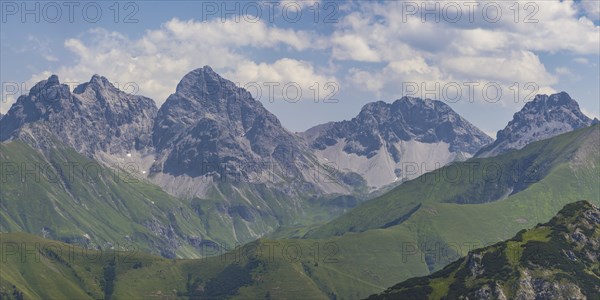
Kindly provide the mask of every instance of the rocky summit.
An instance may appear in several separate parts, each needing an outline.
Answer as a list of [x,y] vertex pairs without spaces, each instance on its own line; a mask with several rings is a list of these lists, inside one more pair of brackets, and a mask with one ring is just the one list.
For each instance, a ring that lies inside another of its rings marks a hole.
[[263,107],[261,103],[253,99],[249,92],[237,86],[232,82],[221,77],[209,67],[205,67],[190,72],[183,77],[176,90],[166,101],[158,113],[152,136],[156,149],[158,158],[153,167],[153,172],[163,172],[176,176],[185,174],[193,177],[206,175],[216,172],[220,175],[238,176],[248,180],[254,173],[269,170],[269,163],[278,164],[279,167],[291,168],[290,173],[300,173],[299,164],[309,164],[307,149],[296,136],[284,129],[278,119]]
[[358,116],[348,121],[332,122],[314,127],[302,133],[312,149],[324,160],[338,164],[340,168],[350,170],[364,176],[370,186],[377,187],[397,181],[414,178],[424,172],[432,170],[454,160],[468,158],[483,146],[493,140],[459,115],[447,105],[441,101],[408,97],[404,97],[390,104],[381,101],[370,103],[364,106]]
[[475,155],[479,157],[486,157],[493,156],[504,153],[508,151],[521,149],[528,144],[536,141],[545,139],[580,128],[589,126],[598,121],[597,119],[592,120],[581,112],[578,103],[565,92],[549,95],[537,95],[533,100],[529,102],[518,112],[514,114],[513,118],[504,129],[498,131],[496,140],[482,149]]
[[28,95],[20,96],[5,116],[0,120],[0,140],[4,141],[16,138],[27,142],[37,148],[46,149],[52,142],[50,135],[57,137],[60,141],[89,157],[97,157],[102,153],[127,153],[134,150],[142,150],[151,146],[151,131],[157,109],[153,100],[142,96],[128,94],[116,88],[104,77],[94,75],[89,82],[79,85],[71,92],[68,85],[61,83],[55,74],[33,86]]
[[[270,112],[246,90],[238,87],[232,82],[220,76],[209,67],[205,66],[190,72],[184,76],[178,85],[175,93],[169,96],[158,112],[153,130],[152,139],[156,154],[156,158],[150,169],[150,175],[156,183],[172,191],[180,196],[203,196],[211,182],[245,183],[273,185],[283,182],[289,187],[294,187],[294,193],[309,190],[319,190],[329,192],[349,192],[344,185],[328,180],[327,174],[301,138],[285,129],[277,118]],[[196,187],[190,189],[180,188],[192,181]]]

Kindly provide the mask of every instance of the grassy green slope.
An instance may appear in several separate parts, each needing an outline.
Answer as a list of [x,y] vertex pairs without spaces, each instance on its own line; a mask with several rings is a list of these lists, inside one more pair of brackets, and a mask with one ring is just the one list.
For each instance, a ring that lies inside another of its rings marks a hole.
[[[201,255],[203,243],[217,243],[228,247],[255,240],[265,233],[271,232],[281,225],[305,226],[318,222],[325,222],[343,213],[346,208],[354,206],[357,200],[352,196],[349,204],[332,195],[315,197],[308,193],[291,197],[264,184],[252,184],[241,182],[223,182],[215,185],[203,199],[176,199],[146,180],[131,176],[135,166],[124,165],[119,168],[109,168],[79,154],[72,149],[64,146],[49,134],[48,141],[51,145],[43,153],[20,141],[16,141],[0,144],[0,173],[2,185],[0,192],[0,232],[24,231],[71,243],[83,244],[89,247],[110,247],[117,244],[130,244],[143,250],[169,257],[182,257],[193,258]],[[292,191],[294,182],[289,184]]]
[[[197,244],[202,241],[211,241],[209,229],[212,220],[207,215],[203,216],[187,202],[182,201],[167,194],[157,187],[139,179],[134,178],[126,172],[109,169],[81,156],[69,148],[56,147],[45,156],[21,142],[0,143],[0,163],[2,167],[2,188],[0,192],[0,231],[6,232],[17,231],[24,231],[90,247],[110,248],[117,245],[131,247],[148,252],[168,256],[199,257],[201,252]],[[222,234],[217,242],[227,241],[227,235]]]
[[[106,296],[106,275],[112,261],[116,256],[114,288],[110,294],[112,299],[184,298],[203,299],[221,298],[244,299],[325,299],[329,298],[346,299],[357,299],[382,291],[400,280],[428,274],[427,266],[418,252],[406,251],[412,238],[407,230],[397,227],[350,234],[326,240],[284,240],[272,241],[262,240],[227,253],[203,259],[186,260],[182,259],[170,260],[139,253],[85,251],[70,245],[51,241],[23,233],[0,234],[1,253],[0,292],[9,295],[13,293],[13,285],[28,298],[36,299],[59,298],[102,298]],[[433,279],[431,283],[436,294],[442,294],[447,291],[451,281]],[[539,239],[542,233],[531,232],[523,235],[527,241]],[[36,243],[40,249],[37,261],[34,250],[26,253],[22,249],[33,250]],[[296,260],[296,249],[301,249],[302,253]],[[257,249],[261,249],[257,259],[253,259],[257,253]]]
[[[261,259],[252,259],[250,252],[241,250],[205,259],[167,259],[136,252],[106,251],[87,250],[64,243],[49,240],[25,233],[0,233],[0,254],[3,258],[0,262],[0,298],[12,299],[19,295],[27,299],[147,299],[155,298],[166,299],[182,298],[210,299],[230,297],[242,299],[255,298],[293,298],[328,299],[304,273],[301,263],[290,263],[278,255]],[[294,276],[280,277],[274,269]]]
[[377,295],[373,295],[368,299],[452,299],[465,298],[482,299],[485,294],[495,299],[500,298],[516,299],[527,295],[543,295],[548,298],[573,299],[596,299],[600,294],[600,264],[593,254],[599,251],[598,241],[600,237],[600,211],[588,202],[581,201],[566,205],[550,222],[538,225],[532,229],[521,231],[512,239],[470,252],[468,256],[460,259],[427,277],[413,278],[396,285]]
[[[569,185],[582,187],[583,196],[590,193],[595,188],[588,184],[590,179],[597,179],[600,156],[597,151],[600,137],[600,126],[596,125],[591,127],[533,143],[521,150],[512,152],[496,157],[480,159],[478,158],[450,165],[425,174],[414,180],[405,183],[378,198],[366,202],[344,215],[310,232],[306,236],[312,238],[340,235],[349,232],[359,232],[371,229],[389,227],[403,222],[422,205],[442,203],[479,204],[514,197],[551,175],[562,184],[561,175],[568,181],[574,181]],[[573,197],[577,200],[577,193],[565,193]],[[554,207],[554,214],[561,207]],[[551,192],[561,192],[562,188]],[[572,161],[577,159],[576,166]],[[578,184],[581,176],[582,184]],[[549,217],[546,213],[543,217]]]
[[[146,269],[142,276],[138,269],[120,277],[131,279],[116,282],[115,294],[131,297],[138,295],[176,295],[175,290],[206,297],[230,290],[233,298],[320,298],[355,299],[383,291],[385,287],[412,277],[427,275],[466,254],[472,249],[492,244],[511,237],[520,230],[548,220],[558,212],[565,204],[583,199],[600,205],[599,169],[600,163],[598,125],[531,145],[520,151],[516,151],[498,158],[487,158],[483,163],[500,159],[517,164],[532,160],[537,163],[548,162],[550,167],[542,170],[538,179],[528,182],[522,190],[499,201],[477,200],[478,193],[484,193],[477,181],[466,186],[448,183],[449,193],[442,193],[443,181],[432,185],[419,179],[404,184],[390,193],[358,207],[356,212],[351,212],[340,220],[353,220],[357,226],[353,231],[339,225],[345,222],[335,221],[309,235],[317,238],[268,241],[263,239],[257,242],[263,253],[257,262],[249,264],[246,259],[236,268],[230,259],[222,260],[220,256],[208,258],[201,267],[194,260],[156,264],[156,269]],[[287,244],[288,254],[294,254],[289,245],[298,246],[303,253],[298,260],[286,259],[282,251]],[[278,243],[273,260],[267,255],[270,243]],[[419,204],[418,208],[399,222],[391,224]],[[232,287],[223,279],[232,277],[237,284]],[[491,189],[502,190],[502,186],[492,184]],[[157,278],[162,272],[167,272],[162,281]],[[186,287],[187,275],[190,274],[190,285]],[[239,276],[233,274],[250,274],[250,278]],[[452,201],[457,199],[472,199],[472,201]],[[374,216],[364,212],[366,206]],[[542,169],[534,166],[530,171]],[[411,205],[404,205],[411,200]]]
[[[296,240],[304,245],[334,243],[338,249],[338,262],[313,268],[309,266],[311,277],[326,294],[332,293],[342,298],[353,298],[362,297],[378,291],[378,287],[391,285],[393,280],[397,281],[426,274],[439,269],[475,248],[486,246],[511,237],[520,230],[548,220],[566,204],[583,199],[600,206],[600,156],[597,151],[599,142],[599,127],[595,126],[532,145],[511,155],[521,158],[535,157],[539,162],[548,161],[553,163],[544,176],[529,183],[525,189],[500,201],[486,202],[474,204],[463,204],[440,201],[434,201],[435,189],[431,193],[431,186],[416,179],[408,193],[400,186],[392,194],[367,202],[348,214],[351,218],[341,217],[341,221],[351,220],[349,225],[362,224],[385,224],[405,214],[404,207],[410,210],[411,205],[403,205],[403,201],[411,196],[427,195],[429,201],[423,201],[417,210],[399,224],[357,232],[349,232],[337,237],[338,230],[329,230],[331,224],[339,224],[337,220],[323,227],[331,233],[320,238]],[[453,187],[471,193],[473,187]],[[371,202],[386,205],[374,210]],[[512,161],[510,157],[502,156],[501,160]],[[459,192],[445,198],[455,199]],[[389,211],[400,211],[395,217]],[[360,211],[365,207],[369,208],[368,212]],[[290,274],[281,273],[282,278]],[[522,163],[517,159],[514,164]],[[481,163],[489,163],[490,159]]]

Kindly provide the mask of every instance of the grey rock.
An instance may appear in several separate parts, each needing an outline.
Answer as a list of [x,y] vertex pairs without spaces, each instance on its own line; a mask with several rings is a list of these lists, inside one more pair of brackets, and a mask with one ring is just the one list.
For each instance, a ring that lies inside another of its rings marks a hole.
[[29,94],[19,97],[16,102],[0,121],[0,140],[4,141],[28,134],[33,134],[32,140],[39,141],[49,138],[43,134],[50,133],[82,154],[92,158],[97,152],[114,153],[121,153],[151,147],[151,137],[150,133],[157,110],[153,100],[142,96],[132,95],[119,90],[115,87],[104,77],[94,75],[89,82],[77,86],[72,93],[68,86],[60,83],[57,75],[52,75],[46,80],[40,82],[31,89]]
[[567,132],[592,125],[599,121],[596,119],[592,120],[581,112],[578,103],[565,92],[549,95],[537,95],[533,100],[529,102],[518,112],[514,114],[513,118],[503,130],[498,131],[496,140],[483,148],[475,155],[478,157],[488,157],[498,155],[508,151],[521,149],[532,142],[550,138]]
[[[312,147],[322,149],[335,143],[336,139],[343,138],[351,142],[343,151],[369,157],[373,155],[385,142],[390,143],[402,140],[406,141],[411,140],[427,143],[433,143],[442,141],[450,144],[450,150],[454,152],[463,152],[473,154],[483,146],[491,141],[489,137],[459,115],[447,105],[441,101],[408,97],[404,97],[390,104],[381,101],[370,103],[364,106],[358,116],[348,121],[329,123],[321,128],[320,133],[312,139]],[[394,155],[401,155],[390,148]]]
[[405,176],[407,172],[402,168],[407,162],[421,166],[425,162],[430,170],[455,160],[463,160],[469,157],[482,147],[493,140],[455,112],[447,105],[441,101],[408,97],[404,97],[390,104],[380,101],[366,104],[354,119],[338,122],[332,122],[311,128],[302,134],[314,151],[323,158],[344,167],[365,177],[371,186],[376,187],[396,181],[400,176],[404,179],[412,179]]
[[156,161],[151,168],[152,173],[165,173],[175,177],[185,175],[190,177],[211,176],[236,182],[249,182],[258,178],[262,179],[260,183],[269,182],[274,183],[287,174],[297,174],[297,182],[307,181],[304,175],[307,168],[310,169],[313,159],[309,149],[298,136],[286,130],[275,116],[263,107],[261,103],[253,99],[250,93],[218,75],[210,67],[206,66],[192,71],[185,75],[177,87],[176,92],[169,97],[158,112],[152,136],[157,155]]

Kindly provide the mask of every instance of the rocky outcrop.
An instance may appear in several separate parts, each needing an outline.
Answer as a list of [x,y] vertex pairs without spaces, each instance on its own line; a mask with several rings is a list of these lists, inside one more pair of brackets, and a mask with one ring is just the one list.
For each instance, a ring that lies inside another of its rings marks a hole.
[[398,284],[377,295],[372,295],[368,299],[425,299],[431,296],[435,288],[446,287],[444,294],[435,294],[444,299],[518,299],[522,300],[579,299],[597,299],[600,294],[598,279],[600,275],[600,209],[587,201],[581,201],[566,205],[549,223],[541,224],[530,230],[522,230],[512,239],[470,252],[467,256],[426,277],[414,278]]
[[508,151],[521,149],[530,143],[552,137],[581,128],[586,127],[598,122],[598,119],[592,120],[581,112],[578,103],[565,92],[549,95],[537,95],[533,100],[529,102],[518,112],[514,114],[513,118],[503,130],[498,131],[496,140],[482,149],[475,155],[479,157],[489,157],[504,153]]

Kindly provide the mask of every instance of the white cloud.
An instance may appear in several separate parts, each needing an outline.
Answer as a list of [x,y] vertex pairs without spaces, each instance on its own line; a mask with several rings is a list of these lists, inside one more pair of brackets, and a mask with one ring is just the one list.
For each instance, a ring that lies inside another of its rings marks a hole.
[[291,10],[292,5],[294,7],[299,7],[303,9],[311,7],[312,8],[316,7],[316,5],[320,5],[321,0],[280,0],[279,3],[282,8],[288,6]]
[[[57,73],[62,81],[85,82],[94,74],[99,74],[122,86],[130,81],[138,85],[140,94],[153,98],[159,106],[174,91],[178,82],[185,74],[193,69],[209,64],[218,71],[240,76],[231,80],[269,81],[277,73],[280,81],[336,80],[318,75],[309,63],[290,59],[281,59],[271,65],[264,63],[256,64],[245,55],[241,48],[264,48],[276,49],[283,46],[292,51],[323,47],[324,43],[322,38],[310,32],[268,26],[263,22],[246,22],[242,17],[240,22],[223,22],[216,20],[208,22],[186,21],[173,19],[163,24],[160,29],[150,30],[138,39],[132,39],[120,33],[99,29],[90,30],[84,37],[65,40],[64,46],[74,55],[73,64],[36,74],[31,79],[31,83],[47,78],[50,73]],[[256,76],[248,76],[248,70],[257,69]]]
[[[257,100],[267,101],[282,100],[290,102],[294,102],[302,100],[314,100],[321,101],[328,95],[325,91],[325,86],[329,83],[339,86],[338,80],[333,76],[322,75],[316,72],[310,63],[293,59],[285,58],[276,61],[272,64],[262,63],[257,64],[251,61],[245,61],[238,65],[234,71],[230,73],[227,77],[235,79],[242,87],[249,86],[248,89]],[[315,92],[318,86],[319,93]]]
[[560,76],[575,78],[576,76],[569,68],[565,67],[559,67],[555,68],[555,73]]
[[44,59],[45,59],[50,62],[54,62],[58,61],[58,57],[57,59],[55,56],[48,54],[44,55],[43,54]]
[[[310,87],[317,81],[322,88],[327,81],[339,82],[336,75],[343,78],[349,90],[360,89],[371,92],[379,98],[394,99],[402,96],[402,82],[419,82],[427,86],[451,83],[479,82],[480,86],[492,81],[502,86],[504,97],[512,97],[511,86],[517,81],[523,94],[527,94],[523,86],[530,82],[536,83],[538,93],[550,93],[555,91],[553,87],[572,70],[559,68],[548,71],[540,59],[540,53],[576,54],[574,61],[580,64],[589,64],[587,58],[600,54],[600,27],[592,23],[597,7],[587,3],[564,1],[519,2],[520,8],[517,23],[511,6],[516,2],[508,1],[493,2],[502,6],[503,16],[499,22],[493,24],[482,19],[481,8],[485,2],[481,2],[471,23],[465,10],[458,23],[422,21],[419,14],[407,17],[402,10],[403,2],[393,1],[374,2],[358,1],[340,4],[340,22],[334,25],[334,31],[328,36],[310,31],[280,28],[265,21],[249,22],[249,18],[240,18],[240,22],[223,22],[219,19],[207,22],[173,19],[163,24],[160,28],[146,31],[140,38],[131,38],[120,33],[98,29],[90,31],[85,36],[66,40],[64,45],[73,55],[73,63],[51,71],[60,75],[62,81],[86,81],[96,72],[119,84],[134,81],[141,87],[139,93],[154,98],[160,105],[173,90],[180,78],[190,70],[208,64],[228,78],[241,83],[278,81],[282,84],[296,82],[301,85],[305,100],[311,92]],[[312,49],[331,51],[330,66],[318,68],[307,59],[294,56]],[[256,61],[250,57],[255,50],[277,52],[270,61]],[[297,2],[304,10],[319,1],[291,1],[281,3]],[[523,22],[533,8],[538,8],[532,16],[536,23]],[[45,79],[51,70],[35,75],[32,80]],[[536,4],[526,10],[525,3]]]
[[507,83],[516,82],[524,83],[529,82],[534,82],[540,85],[550,85],[556,83],[556,79],[546,71],[545,67],[534,53],[529,51],[513,51],[502,55],[474,56],[446,57],[439,62],[445,71],[463,78],[483,78],[487,80]]
[[[333,59],[342,61],[353,60],[359,62],[384,62],[387,66],[374,72],[356,67],[350,69],[348,79],[354,84],[377,95],[386,94],[396,98],[402,95],[402,82],[420,82],[426,86],[437,83],[441,85],[451,82],[463,83],[467,82],[496,83],[502,86],[504,96],[514,97],[510,88],[516,81],[521,89],[531,83],[536,86],[539,93],[554,92],[552,86],[558,83],[560,77],[567,75],[566,70],[559,69],[553,74],[546,69],[539,57],[539,52],[563,52],[590,55],[599,54],[600,28],[587,17],[579,17],[577,4],[572,1],[560,1],[519,2],[519,16],[510,8],[515,2],[493,2],[499,5],[503,13],[498,23],[491,23],[482,18],[482,9],[486,1],[480,1],[471,22],[463,2],[453,2],[461,5],[464,13],[458,23],[445,22],[442,15],[440,22],[435,22],[433,16],[428,16],[427,22],[422,22],[421,14],[407,14],[404,2],[389,1],[385,2],[358,2],[360,10],[351,13],[341,20],[331,38]],[[429,1],[427,5],[440,4],[441,9],[448,3]]]
[[340,60],[353,60],[365,62],[376,62],[380,61],[378,53],[371,48],[363,38],[357,35],[353,34],[343,34],[332,37],[332,41],[336,46],[333,50],[333,56]]

